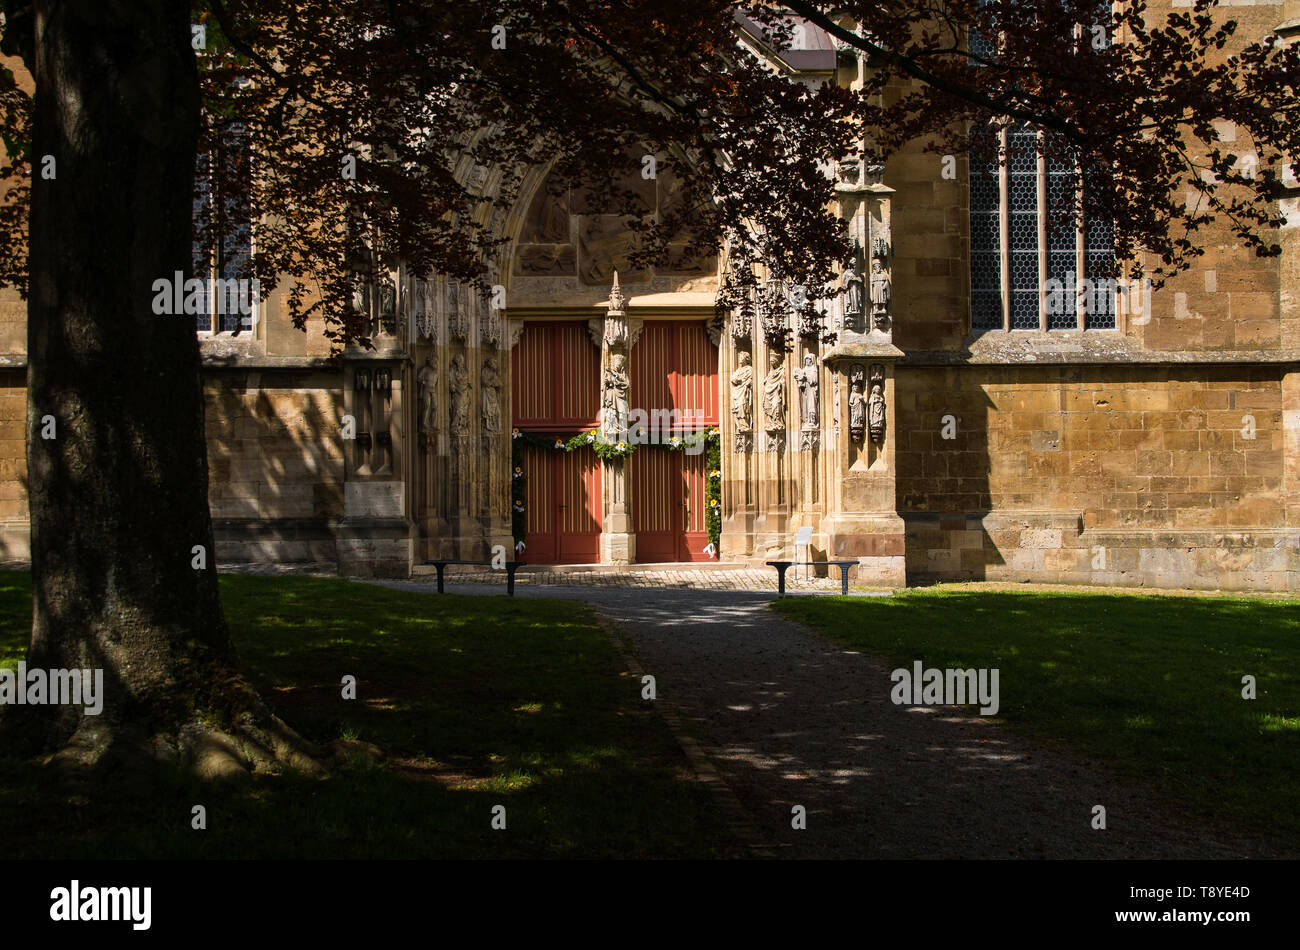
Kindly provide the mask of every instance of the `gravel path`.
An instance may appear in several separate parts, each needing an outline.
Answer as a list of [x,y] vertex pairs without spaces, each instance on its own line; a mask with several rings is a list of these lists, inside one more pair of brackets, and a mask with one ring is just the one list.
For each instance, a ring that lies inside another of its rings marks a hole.
[[[767,607],[772,595],[739,592],[581,588],[519,588],[517,596],[582,599],[610,618],[656,681],[659,699],[672,703],[741,802],[758,837],[788,858],[1223,858],[1289,856],[1274,842],[1212,831],[1185,821],[1146,794],[1125,786],[1100,768],[1042,747],[978,716],[954,715],[952,709],[895,707],[889,700],[890,668],[883,660],[831,646],[806,627],[779,617]],[[470,584],[448,586],[448,592],[487,595],[499,591]],[[1090,828],[1093,805],[1106,806],[1107,830]],[[807,830],[791,829],[791,808],[805,806]],[[430,590],[429,583],[376,582],[403,589]]]

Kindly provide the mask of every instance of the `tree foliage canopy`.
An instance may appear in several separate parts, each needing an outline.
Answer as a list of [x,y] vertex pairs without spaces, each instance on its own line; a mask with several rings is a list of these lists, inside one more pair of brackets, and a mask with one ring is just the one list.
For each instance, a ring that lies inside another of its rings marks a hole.
[[[835,4],[790,0],[782,5],[713,0],[195,0],[192,21],[205,27],[205,48],[197,52],[206,113],[199,152],[216,153],[236,139],[255,156],[251,163],[214,162],[212,187],[260,216],[252,268],[264,292],[287,280],[289,312],[299,326],[318,315],[338,344],[364,339],[366,330],[350,303],[357,273],[400,257],[417,273],[439,272],[486,289],[504,240],[497,227],[519,197],[527,169],[550,165],[552,187],[580,186],[601,194],[641,237],[637,264],[662,260],[669,241],[689,240],[692,251],[728,250],[719,310],[750,306],[755,270],[809,288],[806,307],[835,292],[834,278],[852,251],[832,208],[835,165],[862,150],[877,164],[908,141],[923,139],[935,153],[996,153],[996,128],[1023,123],[1044,131],[1048,153],[1081,176],[1084,214],[1114,220],[1117,255],[1160,278],[1186,267],[1201,253],[1197,232],[1218,218],[1259,254],[1277,254],[1278,199],[1283,157],[1300,155],[1300,49],[1269,36],[1246,40],[1213,0],[1158,16],[1141,0],[1113,7],[1090,0],[844,0]],[[24,231],[34,157],[30,152],[30,101],[10,70],[0,72],[0,132],[7,156],[0,170],[0,283],[25,285]],[[867,83],[859,90],[801,79],[738,41],[741,22],[773,51],[787,50],[812,23],[865,59]],[[621,183],[643,153],[669,163],[682,187],[678,209],[655,219]],[[6,0],[5,49],[20,53],[30,42],[30,0]],[[215,244],[222,229],[214,226],[199,239]]]

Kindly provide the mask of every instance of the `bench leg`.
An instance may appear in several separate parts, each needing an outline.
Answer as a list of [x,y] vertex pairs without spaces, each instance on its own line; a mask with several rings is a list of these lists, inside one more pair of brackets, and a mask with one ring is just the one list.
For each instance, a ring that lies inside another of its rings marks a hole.
[[515,575],[518,565],[511,563],[507,564],[508,576],[507,584],[508,596],[514,597]]
[[785,573],[789,565],[777,567],[778,575],[778,597],[784,597],[785,593]]
[[848,575],[849,565],[839,565],[842,573],[842,595],[848,595]]
[[437,582],[438,594],[444,594],[444,573],[445,565],[441,564],[436,565],[437,577]]

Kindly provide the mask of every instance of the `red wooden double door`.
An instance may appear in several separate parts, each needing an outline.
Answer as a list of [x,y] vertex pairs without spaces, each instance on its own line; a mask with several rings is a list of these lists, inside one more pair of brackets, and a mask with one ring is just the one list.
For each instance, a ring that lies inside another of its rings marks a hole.
[[[585,320],[528,323],[512,359],[513,425],[525,433],[562,440],[597,423],[600,388],[599,351],[591,344]],[[661,440],[718,424],[717,351],[709,339],[703,322],[647,321],[631,355],[631,407],[659,420],[672,410],[672,427],[658,426],[650,437]],[[589,448],[569,453],[529,447],[522,452],[527,481],[527,534],[524,558],[531,563],[598,563],[603,503],[600,462]],[[642,445],[632,456],[628,470],[628,500],[631,528],[636,534],[636,559],[642,562],[706,560],[706,456]]]

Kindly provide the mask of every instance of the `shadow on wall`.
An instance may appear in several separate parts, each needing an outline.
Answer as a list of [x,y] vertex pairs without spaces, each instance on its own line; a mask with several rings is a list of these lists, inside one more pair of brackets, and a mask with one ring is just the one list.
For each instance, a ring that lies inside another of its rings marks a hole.
[[219,562],[333,562],[336,558],[334,527],[343,514],[344,459],[342,445],[342,372],[317,371],[262,372],[207,370],[204,381],[209,473],[209,500]]
[[984,519],[992,507],[990,488],[991,451],[1011,453],[1027,451],[1009,430],[989,428],[994,404],[969,370],[959,367],[898,367],[896,411],[898,419],[896,505],[906,524],[905,557],[908,585],[948,580],[985,580],[989,564],[1002,564],[1001,556],[985,529]]
[[[343,514],[343,467],[341,443],[341,388],[338,374],[320,370],[271,373],[209,368],[204,372],[204,394],[209,476],[208,495],[219,561],[335,561],[333,523]],[[30,559],[29,484],[26,460],[26,371],[14,370],[0,374],[0,562],[25,562]]]

